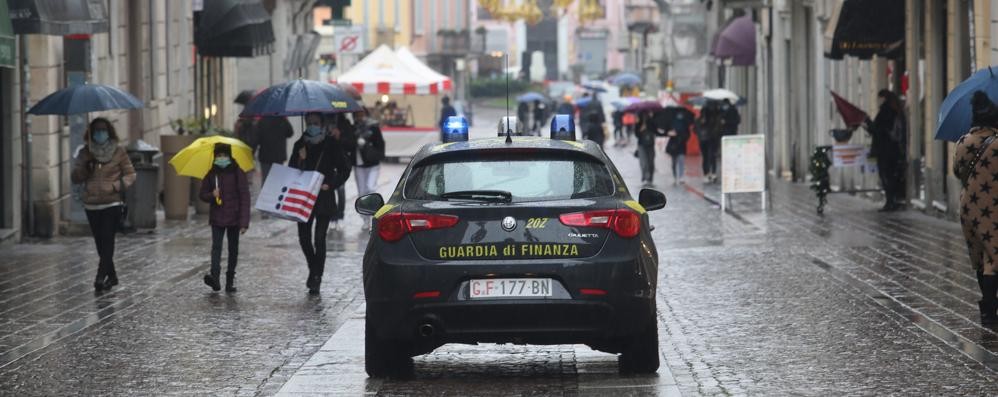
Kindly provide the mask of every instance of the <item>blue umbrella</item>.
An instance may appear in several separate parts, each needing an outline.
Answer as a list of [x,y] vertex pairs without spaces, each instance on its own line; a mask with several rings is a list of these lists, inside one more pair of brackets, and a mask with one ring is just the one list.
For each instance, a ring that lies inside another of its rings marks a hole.
[[972,119],[972,109],[971,100],[973,93],[979,90],[985,92],[992,101],[998,100],[998,76],[989,68],[980,70],[954,88],[947,96],[940,107],[935,138],[939,140],[956,141],[970,130]]
[[36,115],[64,115],[86,113],[117,109],[135,109],[144,107],[143,102],[125,91],[112,86],[96,84],[79,84],[57,91],[44,98],[31,108],[28,113]]
[[526,102],[543,101],[541,102],[547,101],[547,97],[539,93],[535,92],[528,92],[517,97],[517,102]]
[[582,85],[583,88],[588,90],[593,91],[598,93],[607,92],[607,90],[601,86],[592,83],[589,83]]
[[315,81],[299,79],[272,86],[264,90],[251,99],[241,113],[239,117],[268,116],[298,116],[313,112],[324,113],[343,113],[360,111],[364,108],[344,90],[331,84]]
[[592,100],[592,98],[590,97],[584,97],[575,101],[575,105],[579,107],[584,107],[588,105]]
[[621,73],[614,76],[611,80],[612,83],[619,86],[635,86],[640,85],[642,81],[640,77],[632,73]]

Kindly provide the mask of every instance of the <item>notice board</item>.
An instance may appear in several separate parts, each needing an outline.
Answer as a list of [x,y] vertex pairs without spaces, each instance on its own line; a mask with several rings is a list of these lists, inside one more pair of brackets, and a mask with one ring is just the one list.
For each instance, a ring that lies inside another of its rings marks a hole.
[[765,135],[742,135],[726,136],[722,138],[721,147],[722,194],[737,193],[760,193],[765,192],[766,183],[765,160]]

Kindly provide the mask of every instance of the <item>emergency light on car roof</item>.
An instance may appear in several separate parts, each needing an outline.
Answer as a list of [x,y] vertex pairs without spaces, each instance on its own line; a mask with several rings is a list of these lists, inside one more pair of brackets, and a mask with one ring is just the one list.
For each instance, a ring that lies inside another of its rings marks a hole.
[[575,125],[573,117],[570,115],[560,114],[554,116],[551,122],[550,129],[550,138],[553,139],[571,141],[575,141]]
[[444,125],[444,130],[442,139],[444,143],[457,142],[464,142],[469,140],[469,129],[467,120],[462,116],[449,116]]

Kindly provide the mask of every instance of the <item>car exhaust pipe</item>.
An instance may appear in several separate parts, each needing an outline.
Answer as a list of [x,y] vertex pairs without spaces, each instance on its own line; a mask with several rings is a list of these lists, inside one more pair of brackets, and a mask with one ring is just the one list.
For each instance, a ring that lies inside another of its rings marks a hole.
[[436,331],[435,327],[431,323],[427,322],[422,324],[418,326],[417,331],[420,336],[426,338],[434,336]]

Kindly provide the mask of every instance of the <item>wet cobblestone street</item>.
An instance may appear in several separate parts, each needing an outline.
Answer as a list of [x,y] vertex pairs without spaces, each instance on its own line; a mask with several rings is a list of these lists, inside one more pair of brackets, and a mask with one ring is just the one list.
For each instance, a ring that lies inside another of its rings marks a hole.
[[[730,214],[719,211],[717,185],[704,186],[694,177],[688,185],[673,186],[666,156],[658,153],[656,183],[670,198],[666,209],[650,213],[661,260],[658,298],[661,368],[657,376],[618,376],[615,357],[580,346],[450,345],[417,359],[412,380],[369,380],[363,366],[363,297],[360,265],[367,234],[360,231],[360,217],[351,210],[341,229],[330,232],[328,261],[320,297],[308,297],[304,284],[307,272],[292,223],[255,217],[241,244],[237,294],[212,293],[200,280],[207,266],[210,234],[203,218],[164,224],[156,232],[120,236],[116,258],[121,285],[96,296],[91,286],[97,258],[90,237],[68,237],[0,247],[0,395],[272,395],[276,394],[485,395],[998,395],[998,332],[978,325],[978,293],[957,223],[931,218],[917,212],[877,213],[878,203],[841,194],[832,197],[823,217],[815,214],[813,196],[806,186],[772,182],[770,210],[762,212],[756,195],[736,196]],[[640,179],[632,149],[607,148],[635,195]],[[404,165],[384,165],[379,188],[383,194],[393,189]],[[347,185],[351,204],[356,190],[352,180]],[[692,158],[687,168],[696,171],[699,159]]]

